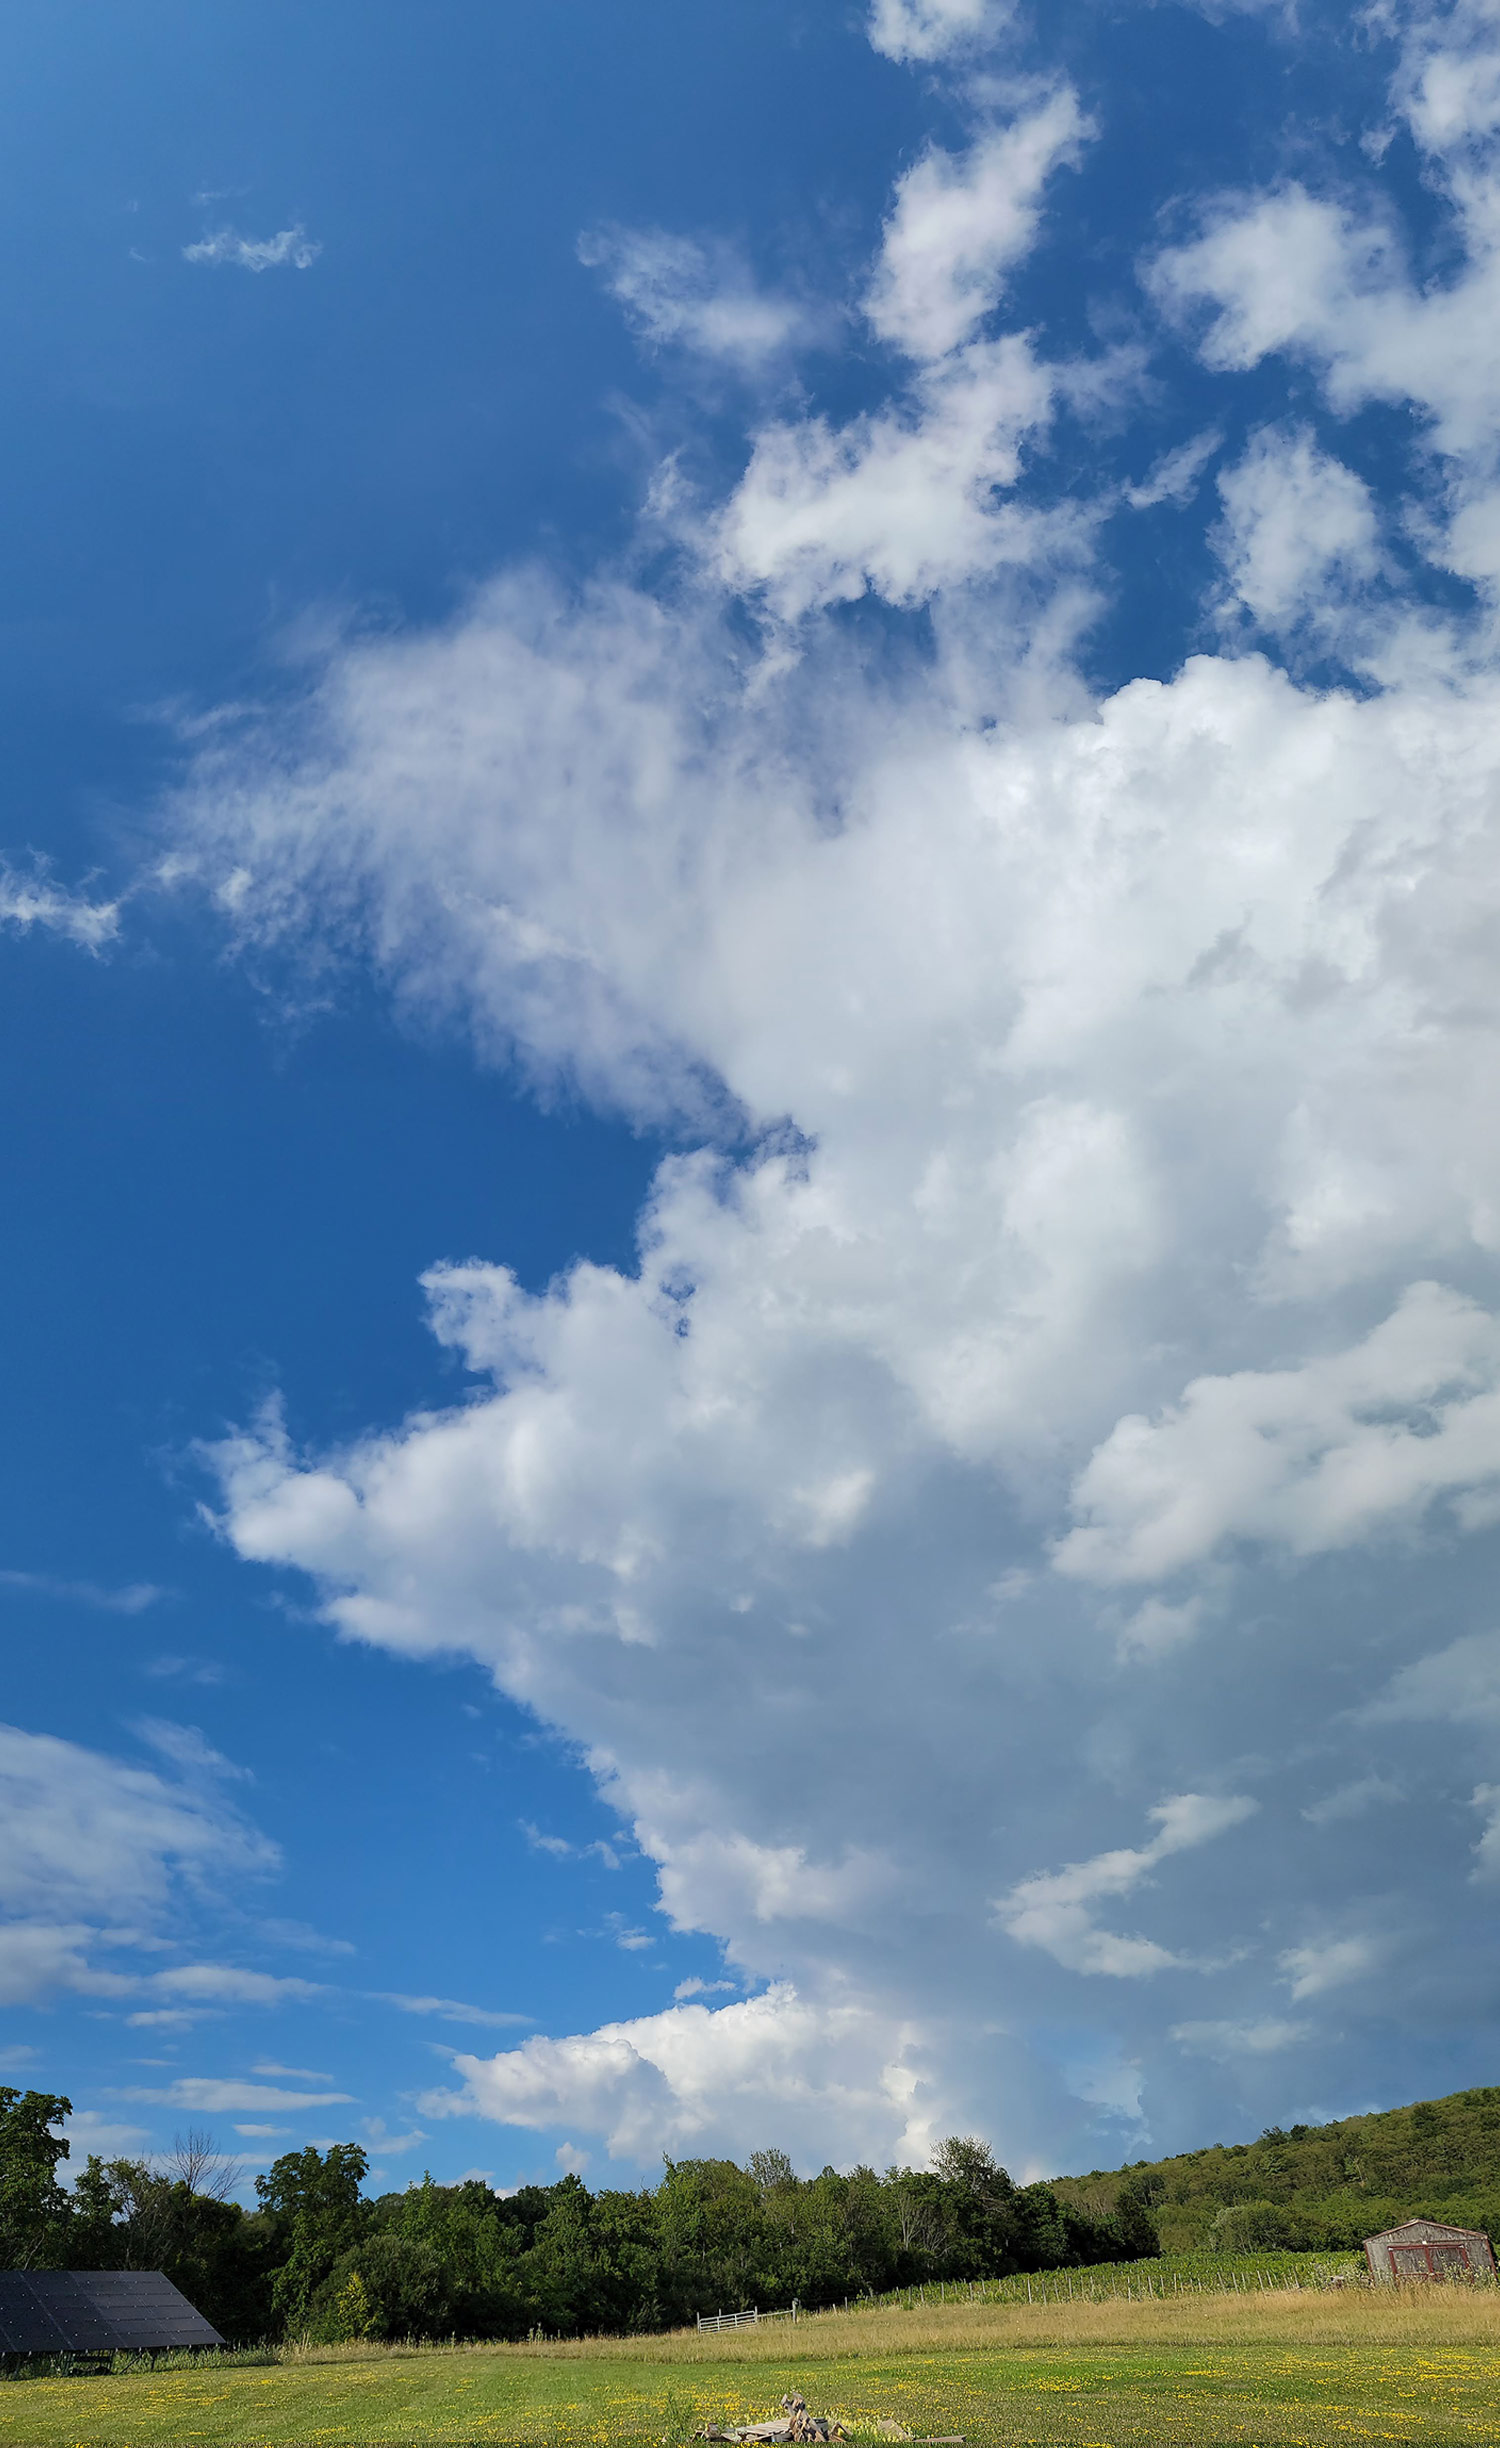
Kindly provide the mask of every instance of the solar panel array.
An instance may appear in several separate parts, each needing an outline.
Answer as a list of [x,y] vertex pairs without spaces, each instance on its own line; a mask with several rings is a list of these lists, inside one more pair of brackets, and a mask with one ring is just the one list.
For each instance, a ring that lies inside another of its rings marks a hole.
[[148,2352],[178,2348],[223,2346],[223,2338],[162,2273],[135,2271],[0,2271],[0,2353],[25,2354]]

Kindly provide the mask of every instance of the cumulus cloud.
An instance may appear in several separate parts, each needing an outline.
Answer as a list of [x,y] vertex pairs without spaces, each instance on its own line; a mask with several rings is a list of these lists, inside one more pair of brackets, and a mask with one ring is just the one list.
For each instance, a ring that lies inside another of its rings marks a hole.
[[897,2156],[924,2155],[933,2138],[921,2113],[921,2079],[911,2039],[903,2048],[880,2019],[858,2005],[811,2005],[789,1984],[778,1984],[758,1997],[713,2010],[694,2003],[563,2039],[536,2038],[492,2059],[456,2058],[462,2089],[429,2094],[418,2105],[428,2115],[475,2113],[521,2128],[541,2130],[563,2124],[602,2135],[616,2158],[642,2160],[664,2149],[687,2152],[728,2135],[745,2152],[771,2131],[786,2135],[803,2157],[821,2149],[845,2158],[857,2155],[870,2132],[890,2133]]
[[1348,1545],[1419,1516],[1436,1500],[1449,1497],[1464,1527],[1488,1527],[1500,1511],[1500,1322],[1472,1302],[1431,1283],[1411,1286],[1392,1315],[1353,1348],[1288,1369],[1195,1380],[1162,1416],[1121,1419],[1076,1481],[1073,1505],[1082,1518],[1056,1550],[1060,1570],[1104,1583],[1160,1579],[1203,1561],[1230,1539],[1272,1539],[1303,1555]]
[[1007,499],[1021,475],[1025,449],[1042,443],[1062,394],[1100,382],[1100,371],[1045,364],[1024,332],[976,337],[977,328],[1000,301],[1004,275],[1036,239],[1044,187],[1058,165],[1076,160],[1088,128],[1071,87],[1060,86],[984,134],[959,158],[933,147],[900,180],[864,302],[876,333],[915,363],[907,395],[840,426],[812,415],[770,424],[756,435],[745,475],[712,526],[711,546],[718,575],[788,620],[870,592],[907,608],[1002,571],[1066,567],[1078,552],[1089,523],[1077,507],[1045,513]]
[[943,358],[971,338],[976,327],[999,302],[1004,275],[1033,246],[1040,218],[1042,190],[1059,165],[1077,162],[1082,139],[1092,132],[1071,87],[1062,86],[1008,124],[989,129],[960,157],[933,146],[900,178],[864,309],[878,335],[919,362]]
[[205,234],[203,238],[181,249],[186,262],[208,266],[234,266],[257,274],[281,266],[301,270],[309,269],[321,252],[321,242],[309,240],[301,223],[282,229],[268,239],[251,239],[227,226]]
[[1217,545],[1233,593],[1257,622],[1274,631],[1312,622],[1323,629],[1341,623],[1346,594],[1372,579],[1379,567],[1377,518],[1369,489],[1358,475],[1322,451],[1307,430],[1257,431],[1242,459],[1218,478],[1224,514]]
[[871,592],[900,607],[922,604],[939,590],[1013,567],[1028,568],[1063,550],[1077,521],[997,500],[1021,474],[1023,444],[1043,433],[1053,414],[1054,383],[1023,335],[1009,335],[992,343],[977,343],[921,373],[909,401],[838,428],[821,419],[773,425],[758,434],[744,479],[717,524],[717,568],[728,583],[759,592],[778,614],[789,619]]
[[996,0],[874,0],[869,24],[870,40],[876,50],[897,61],[926,62],[969,49],[993,34],[1009,12],[996,5]]
[[[1447,500],[1427,548],[1446,566],[1491,588],[1500,576],[1500,507],[1493,400],[1500,355],[1496,320],[1500,259],[1493,242],[1497,63],[1494,12],[1478,1],[1449,10],[1412,12],[1403,27],[1403,55],[1393,89],[1394,110],[1424,157],[1425,174],[1448,208],[1459,243],[1457,270],[1435,281],[1417,276],[1402,231],[1384,198],[1323,197],[1294,181],[1266,193],[1220,198],[1206,211],[1200,235],[1157,256],[1149,274],[1159,300],[1193,332],[1209,365],[1242,371],[1283,353],[1315,367],[1332,410],[1345,417],[1373,400],[1413,408],[1447,463]],[[1325,488],[1319,519],[1356,517],[1351,496],[1336,504]]]
[[[743,1996],[463,2059],[454,2103],[630,2157],[786,2135],[822,2158],[919,2151],[922,2135],[981,2127],[1029,2163],[1114,2119],[1186,2117],[1191,2096],[1240,2099],[1305,2028],[1310,2083],[1393,2066],[1388,2028],[1355,2060],[1372,1939],[1307,1935],[1368,1926],[1367,1847],[1309,1832],[1307,1759],[1334,1797],[1368,1780],[1371,1711],[1392,1730],[1389,1775],[1418,1804],[1431,1788],[1419,1727],[1490,1688],[1487,1547],[1500,1518],[1500,1145],[1488,1123],[1500,1036],[1499,679],[1480,624],[1336,689],[1229,651],[1097,694],[1069,658],[1068,593],[1104,582],[1095,557],[1121,481],[1063,508],[1032,475],[1068,390],[1036,334],[983,327],[1070,135],[1055,90],[961,157],[922,155],[899,189],[867,292],[910,369],[859,414],[793,407],[755,431],[661,585],[505,573],[440,627],[335,640],[294,706],[208,728],[174,820],[180,857],[242,940],[368,963],[403,1010],[467,1029],[481,1055],[669,1135],[627,1268],[583,1259],[531,1294],[494,1251],[433,1266],[424,1281],[431,1330],[467,1375],[463,1398],[314,1451],[273,1408],[215,1451],[225,1535],[246,1560],[309,1577],[335,1631],[415,1659],[466,1654],[575,1745],[657,1875],[665,1921],[719,1938]],[[1223,378],[1222,547],[1263,635],[1315,628],[1375,566],[1359,467],[1265,371],[1278,351],[1315,368],[1327,414],[1397,392],[1375,361],[1449,294],[1411,286],[1390,208],[1306,187],[1208,205],[1152,283]],[[1403,359],[1400,396],[1423,410],[1410,513],[1447,452],[1460,510],[1480,501],[1497,387],[1459,382],[1457,338],[1430,319]],[[1471,1818],[1413,1808],[1389,1857],[1381,1923],[1477,1912]],[[1471,245],[1453,280],[1477,358],[1491,348],[1474,163],[1432,153]],[[1397,101],[1439,141],[1437,52]],[[1203,453],[1158,469],[1161,499],[1186,498]],[[1381,2012],[1425,2029],[1416,1975]],[[1430,1659],[1436,1571],[1452,1641]],[[1266,2014],[1278,1974],[1307,2015]],[[840,615],[873,590],[879,621]]]

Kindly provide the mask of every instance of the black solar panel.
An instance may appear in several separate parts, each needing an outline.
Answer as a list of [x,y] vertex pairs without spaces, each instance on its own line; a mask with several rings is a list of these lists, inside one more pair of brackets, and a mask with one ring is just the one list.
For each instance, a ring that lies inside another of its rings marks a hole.
[[225,2341],[162,2273],[131,2271],[0,2271],[0,2353],[34,2354],[162,2351],[173,2348],[221,2346]]

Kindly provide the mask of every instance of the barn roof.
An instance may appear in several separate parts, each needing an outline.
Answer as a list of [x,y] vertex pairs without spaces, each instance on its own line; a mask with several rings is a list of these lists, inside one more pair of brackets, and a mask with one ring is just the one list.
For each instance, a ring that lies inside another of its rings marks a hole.
[[1460,2237],[1468,2239],[1479,2238],[1488,2243],[1486,2232],[1422,2217],[1413,2217],[1388,2230],[1380,2232],[1365,2240],[1371,2242],[1389,2242],[1410,2236],[1425,2239],[1444,2236]]
[[158,2351],[172,2348],[223,2346],[223,2338],[162,2273],[138,2271],[11,2271],[0,2272],[0,2353],[42,2354],[75,2352]]

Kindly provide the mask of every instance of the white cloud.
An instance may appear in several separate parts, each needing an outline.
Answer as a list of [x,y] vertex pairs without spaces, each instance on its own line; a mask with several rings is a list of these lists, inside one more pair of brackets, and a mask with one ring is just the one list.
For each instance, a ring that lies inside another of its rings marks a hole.
[[941,359],[972,338],[977,325],[999,302],[1004,274],[1030,250],[1037,232],[1043,187],[1059,165],[1076,163],[1083,139],[1091,133],[1072,88],[1063,85],[1010,124],[989,129],[960,157],[933,146],[900,178],[864,310],[880,337],[918,362]]
[[357,1951],[352,1942],[328,1936],[302,1921],[263,1916],[256,1924],[258,1935],[268,1943],[307,1953],[343,1956],[353,1956]]
[[579,259],[600,273],[639,334],[652,346],[678,348],[753,374],[817,337],[820,319],[801,300],[761,289],[737,252],[722,243],[708,244],[664,231],[610,228],[588,233],[579,242]]
[[1303,1809],[1301,1816],[1313,1826],[1340,1824],[1362,1816],[1373,1807],[1405,1801],[1407,1797],[1403,1786],[1377,1774],[1369,1774],[1339,1787]]
[[113,1995],[130,1987],[119,1975],[93,1969],[86,1951],[97,1934],[89,1924],[53,1925],[38,1920],[0,1925],[0,2005],[26,2004],[59,1988]]
[[542,1852],[558,1860],[596,1860],[605,1868],[612,1871],[622,1867],[619,1852],[605,1840],[596,1839],[582,1845],[542,1831],[525,1819],[519,1823],[530,1849]]
[[1477,1881],[1487,1881],[1500,1875],[1500,1786],[1485,1783],[1476,1788],[1471,1798],[1472,1806],[1485,1814],[1486,1825],[1474,1848],[1475,1864],[1472,1876]]
[[1197,493],[1204,470],[1215,454],[1223,447],[1224,437],[1222,431],[1214,427],[1176,446],[1157,460],[1142,483],[1126,488],[1124,499],[1130,507],[1145,510],[1167,502],[1179,508],[1185,507]]
[[361,2130],[370,2149],[383,2155],[400,2155],[418,2146],[428,2138],[424,2130],[415,2127],[403,2134],[391,2132],[381,2118],[363,2120]]
[[[1390,1300],[1393,1268],[1496,1246],[1500,1169],[1478,1112],[1500,1015],[1477,913],[1495,905],[1493,850],[1470,788],[1496,733],[1488,685],[1351,700],[1295,687],[1256,658],[1194,660],[1172,684],[1141,682],[1085,715],[979,734],[925,680],[863,693],[837,661],[810,661],[737,700],[706,625],[601,587],[573,612],[516,584],[498,587],[450,632],[342,649],[319,684],[304,762],[217,751],[194,809],[200,856],[243,868],[242,927],[285,928],[304,912],[369,943],[399,995],[436,1009],[467,1001],[477,1037],[634,1114],[712,1115],[714,1076],[754,1122],[792,1113],[812,1148],[729,1168],[711,1151],[666,1162],[644,1219],[639,1277],[584,1263],[532,1298],[497,1265],[440,1267],[427,1280],[436,1332],[477,1374],[473,1398],[332,1454],[302,1457],[273,1425],[222,1452],[228,1528],[243,1555],[312,1572],[340,1631],[416,1656],[466,1650],[581,1745],[658,1868],[675,1918],[728,1940],[733,1965],[820,1998],[829,1963],[899,2022],[937,1893],[962,1927],[1029,1871],[1012,1830],[991,1860],[957,1855],[945,1828],[990,1823],[997,1743],[1024,1790],[1075,1725],[1122,1708],[1073,1655],[1067,1592],[1151,1580],[1257,1544],[1313,1554],[1482,1491],[1496,1331],[1484,1307],[1436,1287]],[[1169,1594],[1128,1636],[1177,1672],[1236,1619]],[[906,1879],[880,1885],[912,1747],[946,1798],[939,1822],[898,1821]],[[1168,1955],[1203,1954],[1186,1875],[1151,1936]],[[967,2083],[974,2001],[950,2019],[956,2121],[984,2117]],[[914,1506],[968,1526],[918,1572]],[[1081,1512],[1059,1576],[1035,1571],[1074,1482]],[[1032,1688],[1035,1642],[1078,1684],[1067,1712]],[[740,1777],[718,1770],[712,1724],[734,1692]],[[823,821],[815,783],[841,769],[842,823]],[[815,1734],[834,1710],[845,1734],[832,1760]],[[1353,1309],[1355,1334],[1329,1354],[1330,1320]],[[790,1734],[780,1689],[807,1695]]]
[[707,531],[707,550],[721,581],[756,593],[783,620],[870,592],[905,607],[1008,569],[1039,571],[1044,560],[1067,567],[1080,551],[1091,520],[1078,506],[1046,514],[1005,499],[1021,476],[1025,448],[1041,444],[1061,396],[1078,396],[1111,379],[1102,367],[1047,365],[1023,332],[976,337],[976,328],[998,303],[1005,276],[1036,240],[1044,186],[1059,165],[1076,160],[1088,127],[1071,87],[1059,85],[1006,125],[988,128],[960,157],[931,147],[899,181],[864,304],[874,330],[916,364],[907,395],[841,426],[802,413],[759,430],[743,478]]
[[274,1846],[210,1792],[169,1785],[152,1771],[132,1767],[54,1737],[0,1726],[0,1908],[16,1915],[68,1914],[83,1919],[153,1917],[169,1899],[175,1878],[204,1879],[269,1872],[279,1860]]
[[105,2158],[138,2155],[142,2144],[148,2140],[147,2129],[94,2110],[76,2110],[60,2127],[69,2145],[69,2160],[62,2171],[65,2181],[77,2176],[90,2153]]
[[164,2104],[188,2111],[209,2114],[292,2112],[352,2103],[352,2095],[340,2091],[294,2092],[254,2083],[214,2078],[181,2077],[163,2088],[131,2088],[120,2095],[130,2099]]
[[404,2013],[460,2023],[500,2027],[522,2025],[533,2019],[523,2014],[483,2009],[457,2000],[436,1996],[378,1992],[372,1994],[379,2002],[391,2005]]
[[139,1583],[110,1588],[86,1581],[74,1581],[46,1574],[17,1570],[0,1570],[0,1587],[83,1604],[107,1612],[116,1612],[131,1616],[142,1612],[168,1593],[155,1584]]
[[1014,565],[1024,568],[1061,549],[1077,522],[996,500],[1018,480],[1023,444],[1044,432],[1053,412],[1054,383],[1022,334],[974,345],[918,375],[910,403],[835,428],[819,418],[769,426],[757,436],[748,469],[716,527],[717,569],[732,585],[761,591],[776,613],[789,620],[870,591],[897,605],[916,605],[936,592]]
[[1277,2054],[1311,2037],[1313,2026],[1283,2018],[1262,2017],[1244,2021],[1188,2021],[1172,2026],[1169,2037],[1191,2053],[1231,2064],[1243,2058]]
[[[53,882],[45,862],[35,861],[29,875],[20,874],[0,858],[0,924],[26,932],[36,927],[59,935],[96,954],[119,935],[119,901],[91,901],[81,894],[73,894]],[[44,1576],[37,1585],[46,1585]]]
[[891,2035],[881,2021],[855,2005],[814,2007],[783,1983],[756,1997],[713,2010],[693,2003],[565,2039],[534,2038],[494,2059],[456,2058],[463,2089],[431,2094],[419,2103],[421,2114],[478,2114],[533,2131],[561,2125],[603,2136],[613,2156],[647,2159],[662,2150],[691,2151],[710,2135],[748,2151],[773,2130],[804,2160],[858,2156],[873,2131],[893,2156],[924,2156],[933,2138],[920,2110],[919,2045],[914,2033],[891,2054]]
[[[524,2043],[464,2072],[485,2112],[638,2155],[796,2135],[815,2159],[918,2149],[908,2134],[978,2128],[1026,2158],[1090,2152],[1106,2105],[1175,2118],[1277,2079],[1265,1965],[1306,1981],[1309,1930],[1361,1925],[1371,1849],[1312,1836],[1303,1762],[1342,1795],[1368,1777],[1369,1708],[1388,1709],[1380,1757],[1414,1804],[1380,1861],[1411,1917],[1436,1894],[1474,1955],[1483,1896],[1454,1874],[1420,1717],[1488,1688],[1481,1596],[1500,1467],[1500,1144],[1489,1122],[1500,1039],[1500,685],[1482,626],[1447,644],[1417,595],[1401,603],[1424,652],[1390,653],[1358,693],[1295,682],[1263,655],[1203,655],[1099,697],[1069,660],[1067,606],[1101,578],[1096,504],[1058,524],[1028,466],[1074,378],[1023,335],[971,336],[1005,249],[959,231],[933,282],[933,337],[970,333],[857,419],[784,409],[662,588],[504,576],[440,628],[333,640],[296,707],[207,727],[176,820],[180,857],[242,940],[368,963],[406,1013],[468,1028],[481,1055],[668,1135],[630,1268],[582,1261],[533,1296],[493,1254],[429,1271],[431,1326],[468,1380],[453,1403],[307,1453],[272,1414],[218,1452],[225,1532],[245,1559],[306,1575],[337,1634],[414,1658],[468,1656],[572,1743],[656,1870],[666,1919],[721,1939],[731,1975],[775,1995]],[[1344,604],[1363,549],[1356,499],[1298,439],[1309,412],[1265,366],[1245,401],[1232,370],[1295,343],[1336,410],[1379,391],[1363,350],[1406,277],[1383,214],[1305,192],[1213,211],[1158,284],[1184,312],[1207,301],[1223,431],[1282,437],[1231,453],[1225,531],[1247,592],[1306,637]],[[1257,1842],[1114,1844],[1165,1793],[1257,1785]],[[1350,1973],[1333,2034],[1308,1990],[1309,2082],[1345,2085],[1373,1992]],[[1189,1974],[1233,2083],[1163,2033]],[[1456,388],[1414,348],[1438,449],[1462,449]],[[1317,551],[1277,522],[1289,467],[1323,522]],[[1381,520],[1397,540],[1430,502],[1431,459]],[[1473,502],[1495,422],[1491,383],[1471,454],[1454,480]],[[1106,1906],[1151,1881],[1147,1931],[1114,1935]],[[868,588],[927,617],[847,621],[837,610]],[[1379,2011],[1425,2030],[1421,1967]],[[802,622],[757,654],[744,602]],[[1441,1607],[1448,1664],[1403,1668]],[[1499,327],[1470,283],[1476,352]],[[1293,1722],[1299,1778],[1276,1783]],[[887,286],[917,336],[918,295]]]
[[1122,1418],[1079,1476],[1072,1498],[1081,1523],[1060,1542],[1056,1562],[1065,1573],[1105,1584],[1160,1579],[1203,1561],[1231,1539],[1270,1539],[1302,1555],[1344,1547],[1418,1516],[1438,1498],[1452,1498],[1460,1522],[1486,1527],[1500,1508],[1500,1323],[1475,1304],[1433,1283],[1412,1285],[1392,1315],[1354,1347],[1289,1369],[1198,1379],[1158,1418]]
[[230,1760],[207,1741],[199,1728],[167,1720],[144,1718],[136,1721],[134,1730],[139,1737],[194,1783],[219,1779],[250,1781],[250,1772]]
[[1009,12],[990,0],[873,0],[869,27],[873,48],[898,61],[927,62],[974,46],[994,34]]
[[[132,2021],[182,2020],[185,2000],[209,1997],[212,1984],[240,1984],[239,1995],[301,1992],[308,1984],[279,1984],[265,1975],[203,1965],[147,1972],[99,1964],[101,1947],[130,1962],[140,1949],[160,1949],[201,1903],[278,1867],[277,1848],[225,1802],[216,1781],[223,1764],[192,1728],[153,1728],[190,1779],[181,1784],[53,1737],[0,1726],[0,1980],[0,1995],[8,2004],[35,2000],[58,1988],[140,2005]],[[173,2000],[153,2013],[147,2001]]]
[[1040,1948],[1070,1971],[1127,1978],[1155,1973],[1184,1960],[1151,1939],[1119,1936],[1098,1926],[1092,1908],[1105,1900],[1128,1895],[1141,1885],[1162,1860],[1210,1840],[1253,1815],[1258,1805],[1248,1798],[1182,1794],[1153,1807],[1147,1816],[1158,1822],[1158,1833],[1144,1848],[1118,1848],[1052,1873],[1035,1874],[1019,1883],[994,1906],[998,1922],[1018,1944]]
[[1362,1935],[1289,1949],[1279,1956],[1279,1965],[1288,1982],[1293,2001],[1300,2002],[1359,1980],[1379,1965],[1386,1951],[1383,1943]]
[[280,230],[270,239],[251,239],[226,226],[181,249],[184,258],[190,263],[212,266],[236,266],[257,274],[273,268],[287,267],[303,270],[311,267],[321,252],[321,243],[308,239],[301,223]]
[[1368,582],[1380,567],[1375,510],[1368,488],[1354,472],[1320,450],[1310,432],[1296,428],[1255,432],[1243,457],[1217,480],[1225,512],[1217,542],[1231,590],[1258,623],[1274,631],[1311,620],[1325,628],[1340,619],[1345,595]]
[[1431,530],[1427,548],[1446,565],[1491,587],[1500,579],[1500,505],[1493,403],[1500,366],[1500,254],[1493,243],[1500,52],[1494,12],[1483,4],[1409,15],[1401,29],[1403,51],[1392,100],[1425,158],[1425,174],[1450,211],[1461,254],[1456,270],[1438,279],[1416,278],[1394,217],[1383,203],[1321,197],[1296,181],[1262,194],[1226,197],[1205,214],[1202,235],[1157,257],[1149,276],[1159,300],[1198,332],[1204,358],[1215,367],[1244,371],[1273,354],[1291,354],[1317,367],[1330,407],[1345,416],[1374,400],[1414,407],[1448,466],[1446,517]]
[[324,1985],[293,1977],[280,1977],[249,1969],[211,1964],[191,1964],[171,1968],[150,1976],[150,1988],[187,2001],[268,2006],[302,2002],[328,1994]]
[[1500,1631],[1466,1635],[1399,1670],[1384,1690],[1367,1704],[1362,1713],[1365,1723],[1399,1723],[1405,1721],[1444,1720],[1482,1727],[1500,1725]]

